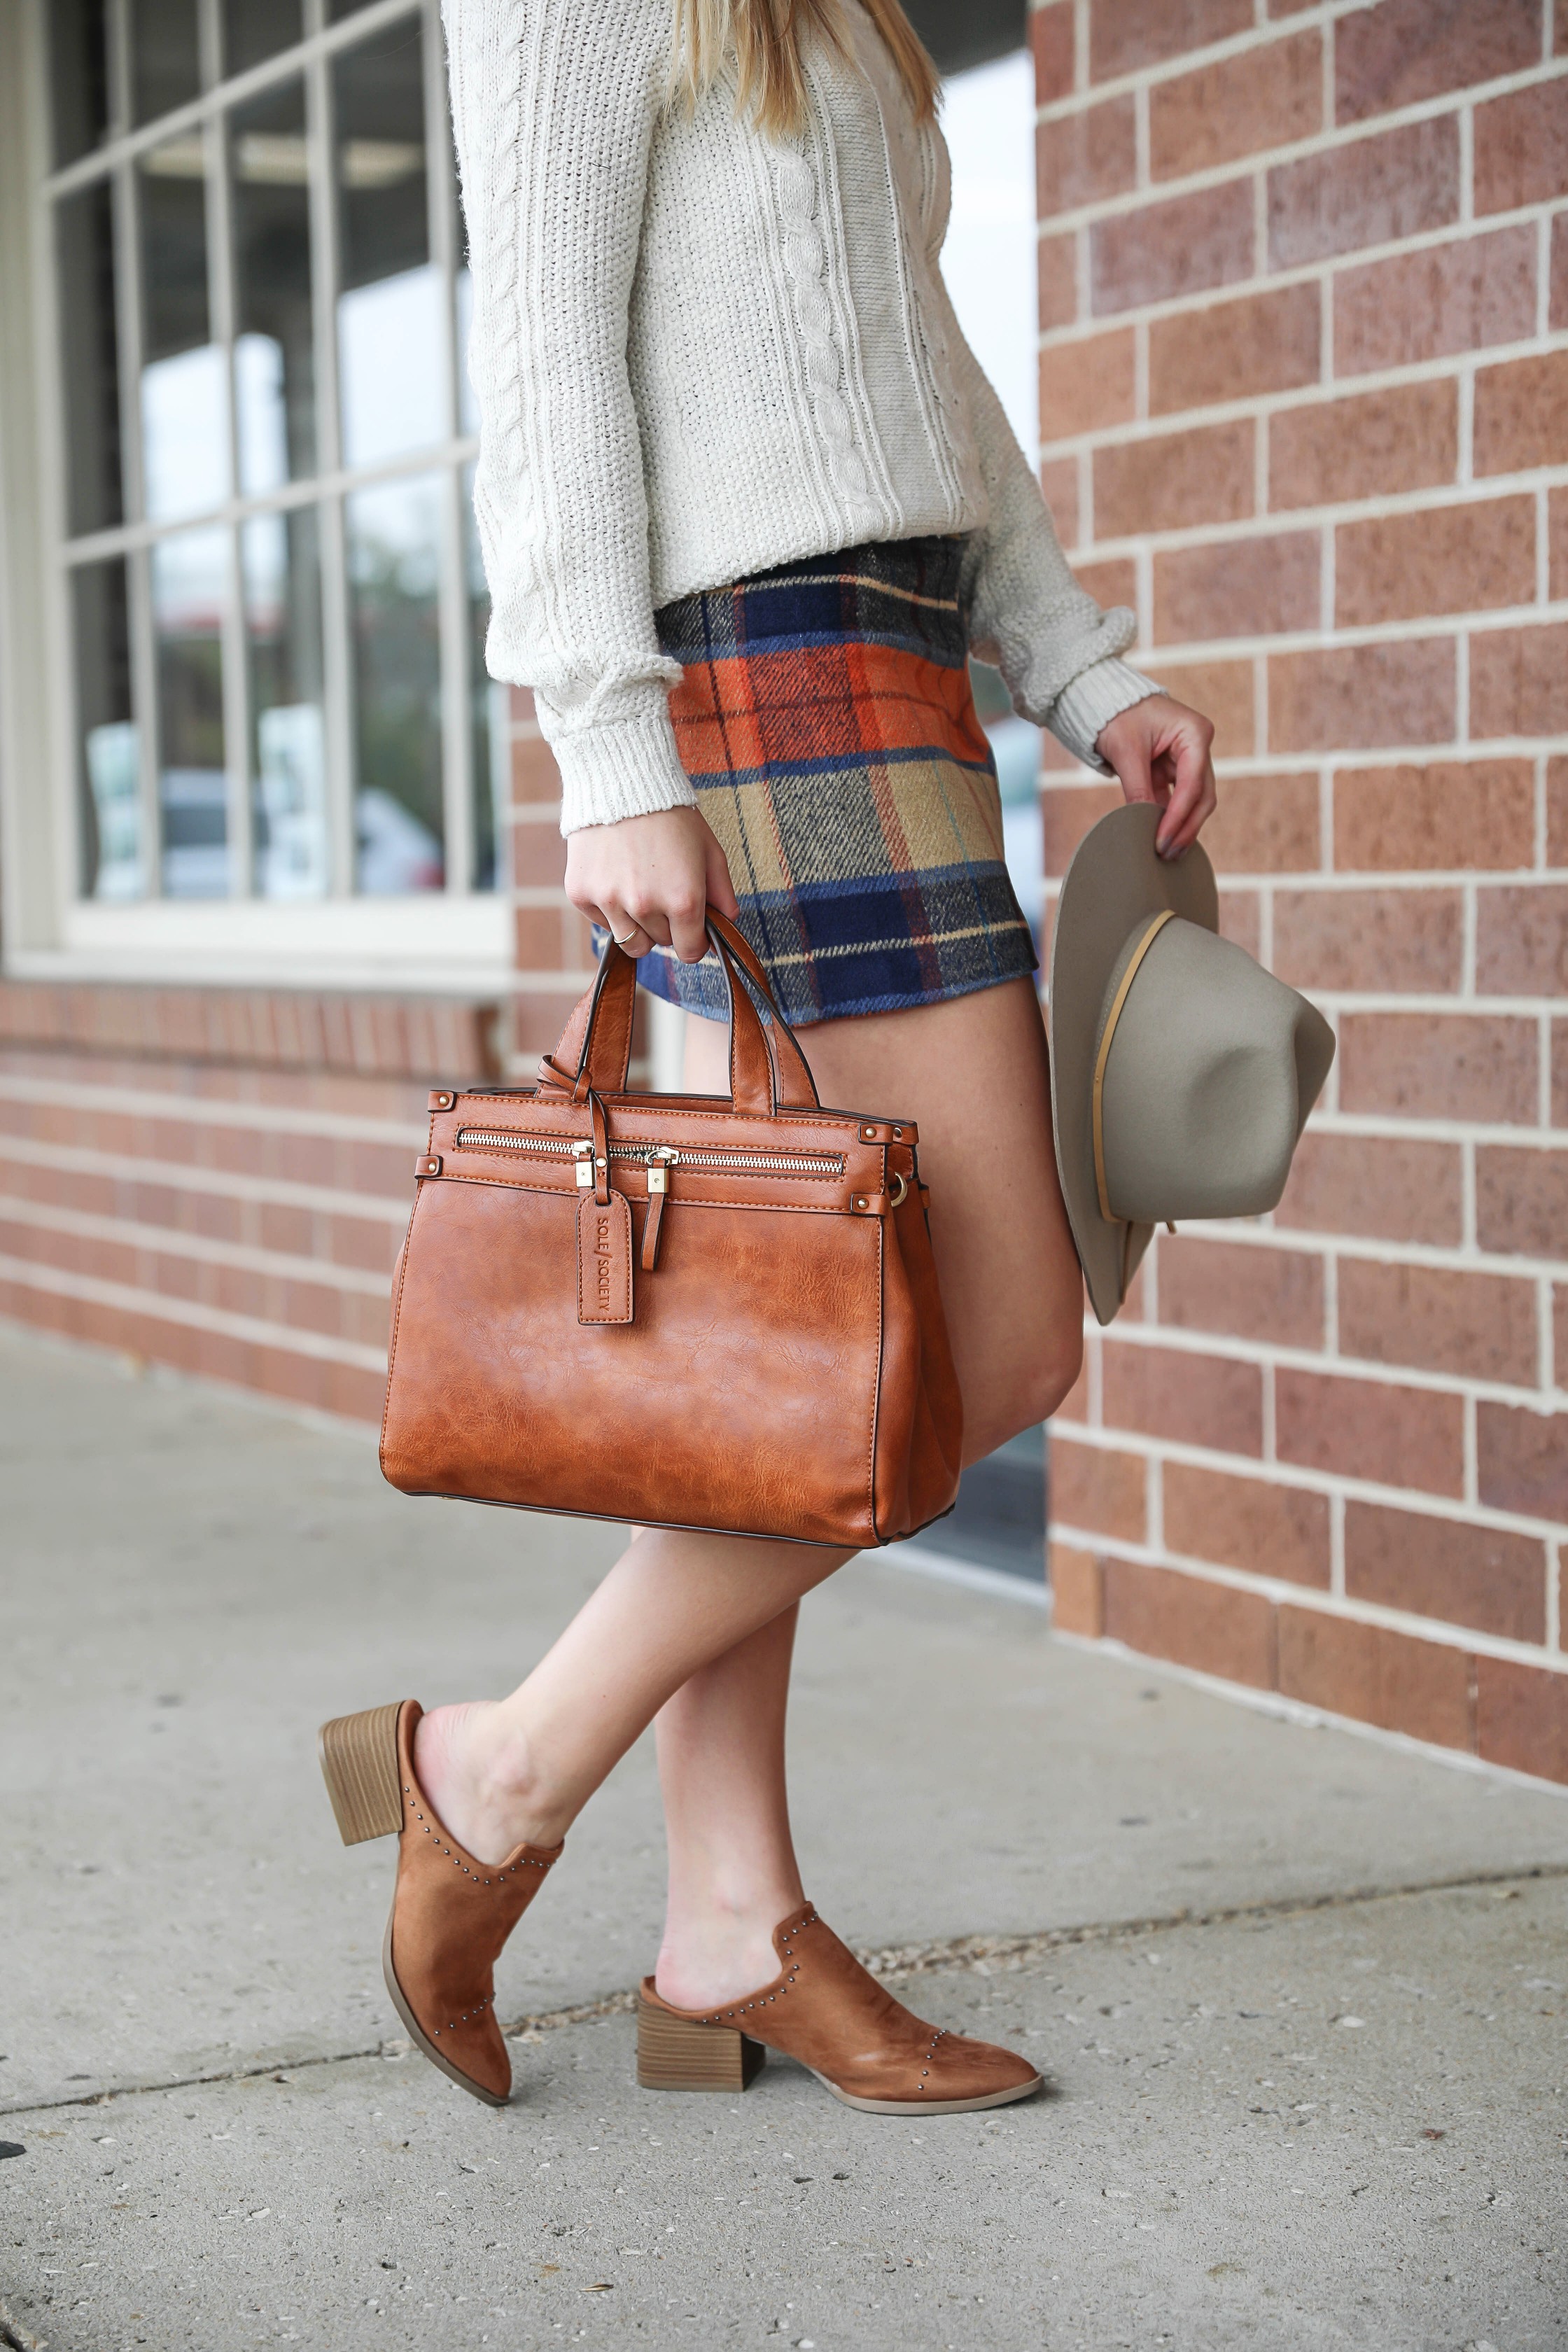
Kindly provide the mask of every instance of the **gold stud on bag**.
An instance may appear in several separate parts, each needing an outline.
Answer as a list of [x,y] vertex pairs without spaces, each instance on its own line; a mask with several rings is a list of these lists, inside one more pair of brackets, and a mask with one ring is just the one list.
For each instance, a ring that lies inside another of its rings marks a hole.
[[[729,1098],[627,1092],[636,967],[614,943],[532,1088],[436,1092],[394,1302],[382,1468],[399,1489],[571,1514],[858,1548],[905,1538],[953,1506],[961,1460],[962,1409],[932,1257],[913,1122],[822,1108],[804,1052],[773,1004],[764,971],[737,928],[710,910],[708,926],[731,998]],[[764,1026],[746,982],[773,1016]]]

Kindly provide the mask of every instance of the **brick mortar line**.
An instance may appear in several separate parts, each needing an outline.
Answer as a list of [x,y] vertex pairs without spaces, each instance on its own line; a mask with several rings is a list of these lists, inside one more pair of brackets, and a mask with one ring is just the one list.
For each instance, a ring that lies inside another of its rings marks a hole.
[[[1365,13],[1369,0],[1330,0],[1328,5],[1302,8],[1293,19],[1271,19],[1199,47],[1189,48],[1098,81],[1087,79],[1067,98],[1045,101],[1035,108],[1036,121],[1068,118],[1109,97],[1126,94],[1141,87],[1152,89],[1209,65],[1226,62],[1319,27],[1325,33],[1325,49],[1331,51],[1333,29],[1344,16]],[[1498,92],[1506,84],[1523,85],[1551,78],[1564,61],[1542,54],[1529,66],[1483,83],[1469,84],[1397,111],[1399,119],[1422,109],[1437,111],[1467,102],[1472,91]],[[1397,118],[1395,110],[1378,114],[1354,125],[1333,125],[1327,106],[1321,138],[1341,128],[1365,134]],[[1089,44],[1085,40],[1075,52],[1089,63]]]
[[[1036,339],[1038,351],[1054,353],[1133,327],[1188,321],[1264,294],[1315,286],[1332,296],[1335,276],[1357,268],[1479,244],[1494,232],[1489,225],[1459,234],[1450,226],[1290,266],[1102,312],[1086,310],[1075,318],[1042,330]],[[1568,329],[1552,326],[1549,321],[1521,337],[1473,345],[1359,371],[1333,372],[1303,383],[1213,403],[1169,415],[1248,414],[1266,402],[1270,408],[1306,406],[1335,394],[1461,376],[1468,371],[1547,354],[1562,346]],[[1562,196],[1496,218],[1498,230],[1544,223],[1548,233],[1563,208]],[[1039,446],[1047,450],[1064,446],[1043,438]]]
[[354,1193],[177,1162],[98,1151],[86,1147],[56,1145],[6,1136],[4,1139],[3,1155],[9,1161],[70,1173],[108,1176],[115,1180],[161,1183],[177,1190],[209,1192],[266,1205],[294,1207],[321,1214],[344,1216],[400,1227],[406,1223],[410,1196]]
[[1359,1623],[1505,1663],[1568,1675],[1568,1657],[1544,1644],[1528,1643],[1465,1626],[1449,1618],[1429,1617],[1314,1586],[1234,1569],[1225,1563],[1205,1560],[1166,1546],[1093,1534],[1066,1521],[1053,1522],[1051,1533],[1076,1549],[1193,1578],[1280,1605],[1297,1606],[1339,1622]]
[[[1411,1241],[1385,1241],[1361,1234],[1321,1233],[1291,1226],[1258,1226],[1239,1220],[1235,1230],[1214,1221],[1182,1229],[1188,1236],[1246,1248],[1278,1248],[1304,1255],[1349,1258],[1358,1263],[1497,1276],[1524,1283],[1568,1284],[1568,1262],[1531,1255],[1503,1255],[1470,1243],[1447,1246]],[[1131,1318],[1126,1328],[1201,1329],[1205,1327],[1163,1322],[1156,1314]],[[1085,1320],[1088,1336],[1102,1336],[1097,1324]],[[1379,1135],[1366,1139],[1396,1141],[1404,1139]],[[1245,1337],[1216,1332],[1213,1338]]]
[[0,1191],[0,1226],[9,1222],[169,1255],[353,1294],[388,1297],[393,1268],[381,1275],[333,1260],[317,1260],[244,1244],[229,1244],[179,1231],[36,1202]]
[[[1543,1151],[1559,1149],[1568,1130],[1549,1125],[1543,1128],[1530,1122],[1506,1123],[1400,1117],[1394,1112],[1360,1113],[1323,1111],[1313,1122],[1311,1133],[1353,1139],[1426,1141]],[[1499,1000],[1480,996],[1445,1000],[1432,1008],[1432,1017],[1440,1020],[1511,1018],[1527,1024],[1562,1000]],[[1396,1010],[1340,1005],[1329,992],[1312,989],[1313,1001],[1346,1016],[1398,1019],[1406,1013],[1422,1018],[1426,1009],[1422,999],[1404,999]]]
[[[1168,1913],[1012,1935],[973,1935],[908,1945],[860,1948],[856,1955],[874,1974],[897,1980],[913,1975],[983,1972],[996,1959],[1024,1965],[1034,1957],[1093,1944],[1141,1940],[1184,1929],[1222,1927],[1256,1919],[1281,1919],[1505,1885],[1568,1879],[1568,1864],[1540,1864],[1379,1886],[1362,1886],[1200,1911],[1185,1907]],[[23,2117],[75,2108],[100,2108],[124,2099],[272,2076],[280,2079],[313,2069],[355,2063],[365,2058],[408,2055],[389,2038],[364,2047],[123,2085],[28,2105],[0,2105],[0,2116]],[[542,2038],[547,2032],[632,2012],[637,1991],[625,1989],[549,2012],[526,2013],[501,2027],[508,2040]]]
[[[1120,1425],[1061,1420],[1059,1416],[1051,1423],[1052,1432],[1095,1451],[1130,1453],[1147,1462],[1158,1456],[1164,1463],[1251,1480],[1274,1490],[1290,1488],[1473,1527],[1529,1536],[1550,1545],[1564,1539],[1563,1522],[1436,1494],[1426,1489],[1389,1486],[1345,1473],[1322,1471],[1288,1460],[1265,1465],[1259,1457],[1199,1446],[1184,1440],[1156,1438]],[[1127,1540],[1097,1531],[1083,1536],[1087,1548],[1115,1548]],[[1205,1572],[1245,1574],[1223,1570],[1217,1563],[1202,1563]],[[1068,1523],[1052,1516],[1052,1531]]]
[[[1070,552],[1074,562],[1126,560],[1146,550],[1155,556],[1220,546],[1234,547],[1262,538],[1305,537],[1411,519],[1426,519],[1530,499],[1542,499],[1568,485],[1568,464],[1555,464],[1428,485],[1406,491],[1369,493],[1365,498],[1282,508],[1261,506],[1252,514],[1090,540]],[[1428,620],[1485,618],[1515,613],[1544,617],[1558,614],[1568,599],[1543,592],[1539,572],[1531,594],[1506,604],[1456,607],[1452,612],[1413,616]],[[1095,449],[1139,447],[1168,437],[1164,416],[1136,422],[1157,429],[1116,428],[1094,437]],[[1314,632],[1300,631],[1289,634],[1340,636],[1369,625],[1333,623]],[[1215,424],[1282,413],[1231,410]],[[1542,529],[1535,517],[1537,546],[1550,547],[1550,530]],[[1206,411],[1182,412],[1188,416],[1206,417]]]
[[[1408,127],[1450,119],[1458,123],[1472,108],[1568,78],[1568,59],[1553,58],[1426,100],[1413,101],[1350,124],[1326,122],[1300,139],[1260,148],[1224,162],[1139,184],[1111,195],[1042,215],[1038,228],[1068,228],[1145,209],[1148,205],[1259,178],[1282,166],[1335,154]],[[1158,88],[1153,68],[1110,82],[1094,85],[1085,99],[1056,100],[1036,110],[1036,129],[1078,120],[1105,100]],[[1465,216],[1460,180],[1461,215],[1451,226],[1477,231],[1495,215]],[[1268,37],[1238,37],[1255,47],[1268,47]]]
[[1251,1339],[1237,1334],[1211,1333],[1184,1326],[1131,1322],[1126,1327],[1123,1342],[1135,1348],[1153,1348],[1267,1370],[1281,1369],[1353,1378],[1376,1385],[1412,1389],[1432,1395],[1470,1398],[1530,1411],[1556,1407],[1559,1399],[1553,1391],[1463,1374],[1435,1372],[1422,1368]]
[[85,1303],[272,1349],[283,1355],[301,1356],[385,1377],[386,1352],[346,1339],[333,1340],[302,1327],[272,1324],[261,1318],[230,1313],[174,1296],[52,1267],[39,1267],[0,1253],[0,1279],[29,1292],[59,1297],[70,1297]]
[[195,1097],[136,1089],[92,1080],[37,1079],[0,1069],[0,1103],[9,1100],[72,1108],[89,1108],[170,1123],[311,1136],[419,1150],[426,1140],[426,1129],[421,1124],[353,1118],[344,1114],[268,1108],[223,1097]]

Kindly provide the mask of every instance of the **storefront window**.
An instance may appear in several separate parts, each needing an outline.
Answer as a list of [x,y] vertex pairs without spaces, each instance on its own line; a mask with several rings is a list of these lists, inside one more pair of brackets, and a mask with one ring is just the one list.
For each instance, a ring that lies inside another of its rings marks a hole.
[[82,896],[98,899],[376,897],[492,887],[496,872],[491,698],[482,669],[483,583],[460,515],[475,453],[472,410],[458,415],[457,339],[460,232],[445,104],[437,0],[416,0],[363,29],[344,0],[58,0],[47,10],[57,175],[48,186],[58,278],[69,611]]

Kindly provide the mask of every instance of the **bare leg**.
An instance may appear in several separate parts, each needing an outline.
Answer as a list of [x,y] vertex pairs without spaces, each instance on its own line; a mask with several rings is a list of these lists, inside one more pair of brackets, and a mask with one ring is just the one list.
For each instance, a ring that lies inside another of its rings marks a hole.
[[669,1854],[668,1919],[658,1969],[658,1990],[679,2007],[695,2007],[738,1997],[769,1979],[777,1969],[770,1931],[805,1900],[788,1822],[784,1771],[784,1721],[797,1610],[791,1608],[688,1680],[662,1708],[656,1723]]
[[434,1710],[418,1726],[415,1759],[421,1781],[446,1826],[481,1861],[497,1862],[520,1841],[551,1846],[564,1835],[582,1806],[673,1694],[701,1668],[768,1624],[853,1554],[847,1549],[647,1528],[641,1531],[543,1659],[509,1699]]
[[[810,1029],[805,1045],[825,1102],[917,1114],[922,1172],[933,1188],[933,1234],[965,1405],[965,1460],[973,1460],[1055,1408],[1076,1375],[1081,1346],[1082,1286],[1056,1180],[1044,1034],[1031,989],[1023,984],[910,1014],[864,1017]],[[795,1612],[710,1664],[667,1704],[658,1718],[658,1751],[669,1851],[669,1893],[656,1982],[666,1999],[689,2009],[732,2000],[768,1981],[777,1968],[770,1931],[804,1899],[787,1819],[784,1729]],[[725,1085],[721,1026],[688,1020],[688,1086],[716,1092]],[[901,1050],[918,1037],[925,1068],[918,1082]],[[928,1102],[933,1069],[944,1087],[941,1103]]]

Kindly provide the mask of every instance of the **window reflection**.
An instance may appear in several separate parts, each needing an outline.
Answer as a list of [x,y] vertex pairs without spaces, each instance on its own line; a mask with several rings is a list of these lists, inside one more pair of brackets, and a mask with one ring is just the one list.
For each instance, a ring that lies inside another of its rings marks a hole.
[[473,506],[473,467],[468,467],[464,478],[464,520],[473,782],[474,887],[493,888],[507,873],[505,823],[510,804],[510,688],[489,677],[484,652],[491,610]]
[[236,346],[235,354],[239,484],[245,494],[261,493],[312,473],[316,463],[315,401],[308,158],[303,84],[296,80],[235,111],[230,125],[233,188]]
[[300,0],[224,0],[224,70],[235,74],[300,41],[303,29]]
[[221,528],[209,528],[159,540],[152,549],[151,570],[156,672],[163,890],[170,898],[209,898],[226,895],[229,887],[226,751],[223,699],[222,632],[228,591],[228,533]]
[[130,12],[135,122],[143,124],[198,96],[200,78],[196,0],[131,0]]
[[242,531],[241,556],[253,729],[252,761],[256,888],[263,898],[291,898],[325,895],[331,883],[322,694],[322,651],[317,516],[314,508],[254,518]]
[[145,509],[153,520],[182,517],[216,506],[228,495],[229,475],[225,373],[221,349],[211,338],[203,136],[195,131],[150,151],[139,166],[142,269],[143,355],[141,392]]
[[438,888],[445,876],[438,614],[439,477],[426,477],[360,491],[346,501],[355,678],[358,787],[355,797],[358,887],[371,896]]
[[61,292],[62,374],[66,406],[68,525],[73,535],[112,526],[123,518],[116,283],[111,194],[108,184],[98,183],[64,200],[57,209],[57,232]]
[[106,0],[54,0],[48,15],[55,165],[62,167],[92,149],[103,138],[109,120]]
[[340,359],[344,463],[357,467],[442,440],[448,431],[442,278],[430,259],[423,89],[423,37],[420,18],[413,17],[339,57],[334,70],[336,158],[341,233]]
[[126,562],[118,558],[77,568],[70,576],[72,627],[79,734],[81,826],[81,887],[84,896],[107,900],[134,900],[146,895],[147,874],[140,784],[138,733],[132,717]]

